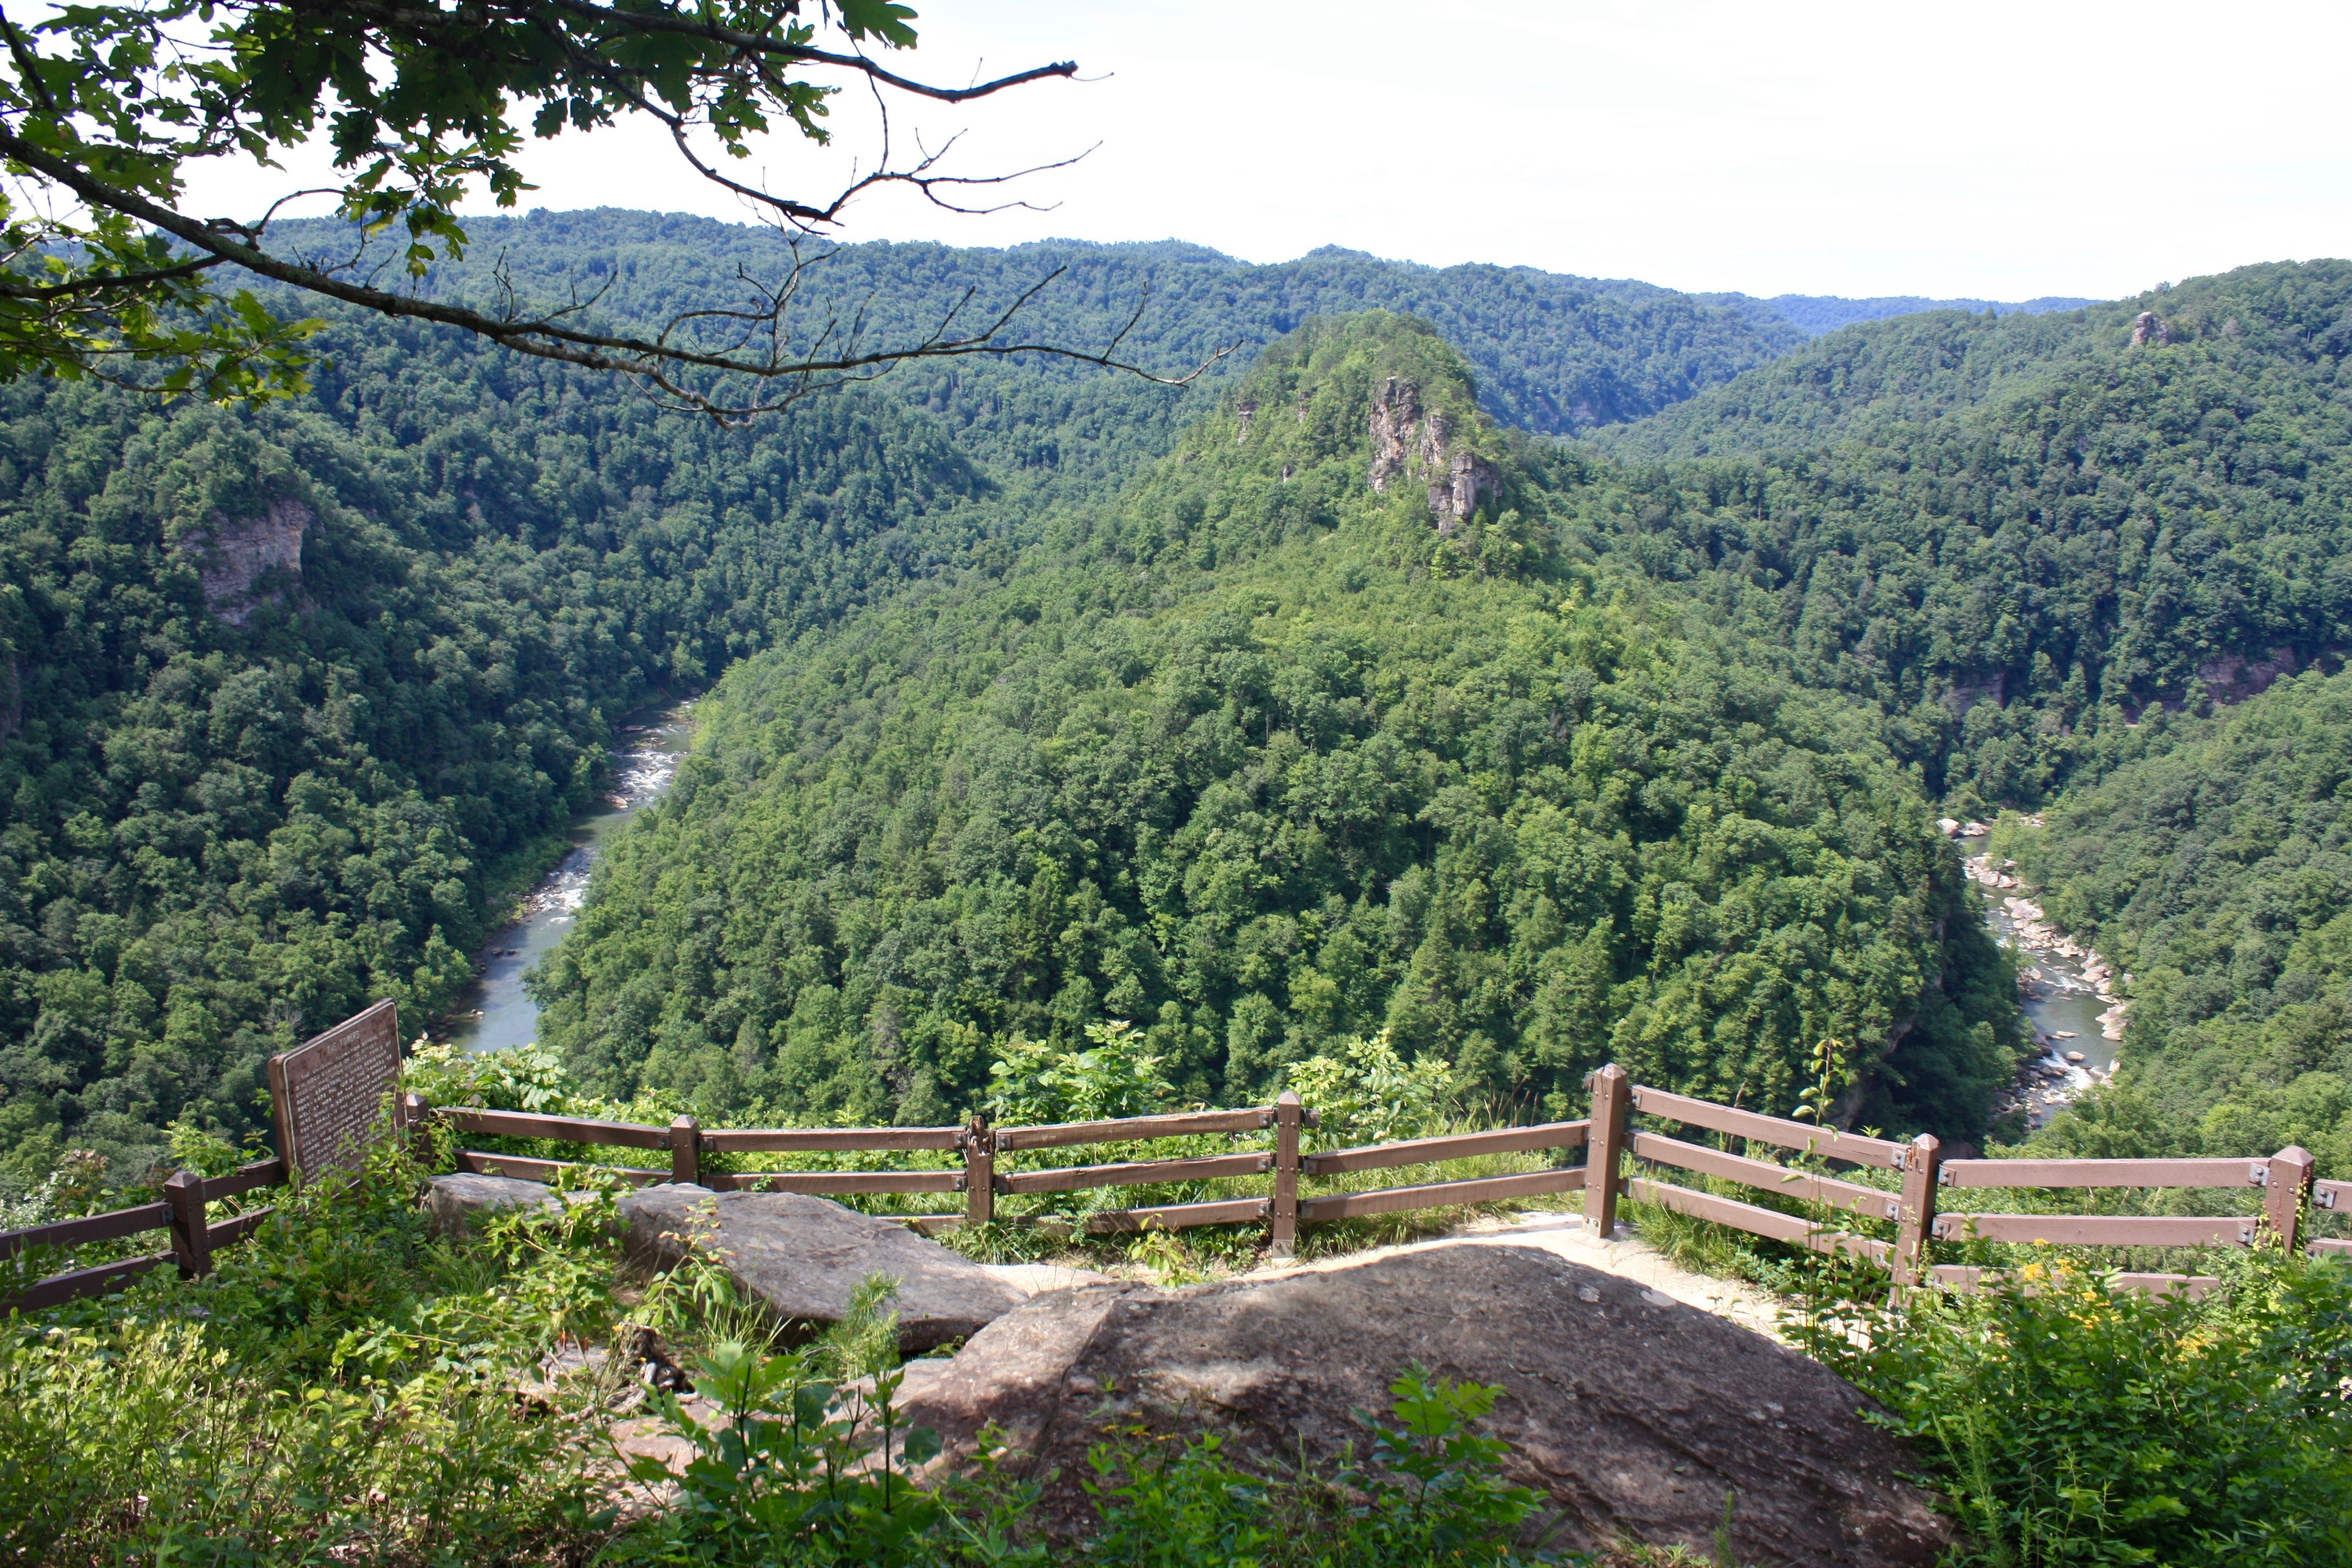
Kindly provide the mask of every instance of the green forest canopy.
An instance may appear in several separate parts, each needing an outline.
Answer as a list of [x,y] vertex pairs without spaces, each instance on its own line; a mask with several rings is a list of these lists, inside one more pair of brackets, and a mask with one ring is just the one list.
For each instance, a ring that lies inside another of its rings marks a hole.
[[[1857,715],[1639,612],[1612,575],[1561,561],[1554,512],[1584,481],[1581,462],[1484,426],[1458,361],[1425,326],[1381,313],[1302,328],[1136,485],[1031,554],[1004,581],[899,604],[824,639],[752,658],[722,681],[707,740],[663,805],[601,865],[582,924],[542,976],[545,1035],[606,1093],[675,1086],[709,1111],[940,1121],[975,1100],[993,1055],[1014,1037],[1070,1038],[1104,1013],[1140,1022],[1186,1096],[1246,1101],[1334,1038],[1387,1028],[1400,1049],[1444,1056],[1483,1089],[1564,1111],[1591,1069],[1613,1057],[1653,1079],[1786,1110],[1803,1085],[1805,1052],[1825,1036],[1850,1042],[1840,1069],[1883,1117],[1978,1131],[2010,1070],[2011,984],[1924,805]],[[1400,384],[1444,442],[1430,468],[1374,493],[1367,415]],[[1468,461],[1496,476],[1491,499],[1449,531],[1433,528],[1427,479]]]
[[[2082,312],[1905,318],[1844,329],[1787,355],[1733,306],[1494,268],[1412,269],[1328,252],[1269,269],[1172,246],[971,254],[879,246],[841,253],[851,298],[1015,287],[1052,258],[1074,262],[1055,329],[1115,323],[1150,281],[1155,353],[1268,340],[1316,310],[1392,302],[1435,316],[1475,368],[1404,323],[1318,328],[1255,373],[1177,391],[1024,364],[879,383],[751,433],[671,422],[600,384],[401,327],[341,322],[314,397],[263,415],[142,408],[86,389],[6,388],[0,621],[0,1141],[28,1168],[72,1140],[131,1157],[175,1117],[249,1128],[261,1057],[377,994],[445,1005],[491,906],[545,862],[626,708],[740,668],[674,804],[616,849],[582,941],[543,977],[551,1033],[607,1084],[667,1075],[709,1102],[821,1115],[959,1107],[992,1041],[1131,1012],[1206,1099],[1257,1087],[1319,1040],[1381,1028],[1533,1103],[1572,1104],[1582,1070],[1611,1054],[1685,1086],[1786,1105],[1812,1038],[1838,1030],[1866,1118],[1973,1134],[2013,1048],[2008,985],[1921,823],[1943,807],[2045,803],[2146,751],[2150,706],[2238,696],[2255,668],[2326,663],[2343,638],[2342,482],[2352,268],[2260,267]],[[1497,489],[1442,535],[1409,485],[1371,493],[1364,423],[1378,357],[1398,354]],[[530,266],[620,274],[609,309],[647,309],[693,284],[694,219],[519,219]],[[271,512],[308,516],[299,575],[256,581],[226,623],[204,586],[207,541]],[[1573,444],[1482,424],[1473,402],[1541,429],[1580,421],[1534,394],[1565,384],[1666,412]]]
[[2151,723],[2139,749],[2102,782],[2070,797],[2043,832],[2021,836],[2023,862],[2046,889],[2046,909],[2132,975],[2132,1002],[2117,1086],[2055,1122],[2042,1142],[2069,1152],[2231,1155],[2303,1143],[2335,1174],[2352,1170],[2352,672],[2284,679],[2232,712]]
[[[789,418],[735,432],[666,416],[615,384],[413,325],[357,317],[334,323],[310,396],[256,412],[149,405],[95,387],[16,382],[0,397],[0,1147],[29,1172],[72,1141],[140,1170],[180,1116],[232,1133],[257,1128],[262,1059],[379,994],[399,997],[412,1020],[450,1004],[488,913],[553,857],[566,821],[599,785],[614,721],[658,693],[698,690],[741,657],[927,580],[1002,573],[1061,510],[1113,490],[1215,395],[1023,363],[886,381],[808,403]],[[1342,255],[1260,269],[1183,246],[1000,253],[884,246],[842,250],[828,263],[851,303],[874,296],[883,330],[919,327],[967,286],[1010,295],[1065,258],[1073,271],[1038,301],[1043,331],[1108,334],[1149,289],[1148,346],[1174,355],[1269,339],[1321,303],[1409,297],[1475,342],[1501,385],[1549,385],[1642,413],[1793,343],[1672,292],[1478,268],[1435,271]],[[782,248],[755,230],[646,215],[593,214],[488,223],[474,260],[426,281],[457,292],[488,288],[502,257],[540,283],[612,280],[603,310],[647,317],[689,305],[725,262],[772,267]],[[209,603],[203,574],[258,545],[271,517],[299,569]]]

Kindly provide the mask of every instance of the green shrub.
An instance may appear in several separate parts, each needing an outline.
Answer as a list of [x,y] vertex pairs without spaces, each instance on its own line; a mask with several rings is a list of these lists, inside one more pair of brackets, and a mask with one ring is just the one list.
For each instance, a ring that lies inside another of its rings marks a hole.
[[1919,1292],[1897,1308],[1857,1298],[1831,1305],[1799,1325],[1807,1349],[1885,1404],[1892,1423],[1936,1468],[1935,1482],[1976,1543],[1970,1562],[2008,1568],[2147,1563],[2179,1567],[2352,1563],[2352,1272],[2338,1263],[2258,1257],[2229,1264],[2223,1287],[2200,1301],[2109,1289],[2101,1279],[2061,1261],[2025,1265],[2000,1288],[1962,1296]]

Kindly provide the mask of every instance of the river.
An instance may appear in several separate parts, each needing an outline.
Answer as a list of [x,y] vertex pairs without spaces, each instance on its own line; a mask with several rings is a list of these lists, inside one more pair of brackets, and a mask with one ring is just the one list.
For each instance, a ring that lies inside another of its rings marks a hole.
[[2001,1109],[2024,1108],[2033,1127],[2045,1125],[2060,1109],[2115,1072],[2122,1022],[2109,966],[2051,927],[2038,903],[2017,882],[2011,867],[1989,865],[1971,834],[1963,847],[1979,850],[1967,860],[1969,876],[1985,900],[1988,922],[2001,944],[2012,952],[2017,959],[2021,1004],[2042,1053],[2028,1064]]
[[506,1050],[536,1040],[538,1008],[522,985],[524,974],[555,947],[577,919],[597,850],[611,834],[667,791],[691,741],[688,703],[630,717],[619,728],[614,782],[605,798],[572,824],[571,851],[525,898],[519,920],[492,932],[478,960],[478,976],[435,1034],[469,1052]]

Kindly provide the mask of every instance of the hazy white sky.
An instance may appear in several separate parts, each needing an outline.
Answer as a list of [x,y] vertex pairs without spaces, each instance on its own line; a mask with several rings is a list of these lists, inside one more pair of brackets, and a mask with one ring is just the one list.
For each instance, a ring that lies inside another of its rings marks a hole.
[[[2049,293],[2106,297],[2252,261],[2352,254],[2352,124],[2344,112],[2352,5],[2242,2],[2234,5],[1981,0],[1967,5],[1568,0],[1425,5],[1318,0],[917,0],[923,46],[904,64],[943,82],[1073,58],[1091,81],[1042,83],[960,110],[929,105],[899,124],[937,139],[961,128],[962,168],[992,173],[1097,147],[1077,168],[1035,175],[1022,189],[1052,211],[959,218],[886,197],[855,209],[843,237],[997,245],[1044,237],[1195,240],[1255,261],[1284,259],[1327,243],[1436,264],[1485,260],[1698,289],[2017,299]],[[537,147],[526,166],[541,188],[524,204],[559,208],[610,205],[744,218],[740,203],[690,174],[662,139],[628,130]],[[774,190],[815,189],[838,169],[781,137],[765,172]],[[224,170],[199,186],[198,210],[249,208],[271,184]],[[855,105],[844,105],[844,150],[872,152]]]

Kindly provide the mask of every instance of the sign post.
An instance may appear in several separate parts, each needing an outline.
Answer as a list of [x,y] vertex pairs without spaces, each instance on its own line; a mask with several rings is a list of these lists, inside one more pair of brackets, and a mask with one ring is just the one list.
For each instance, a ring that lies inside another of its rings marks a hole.
[[[289,1173],[308,1183],[327,1173],[359,1170],[387,1099],[396,1089],[401,1058],[395,1003],[387,998],[290,1051],[271,1058],[267,1067],[278,1147]],[[404,1126],[405,1108],[396,1097],[390,1102],[394,1127]]]

